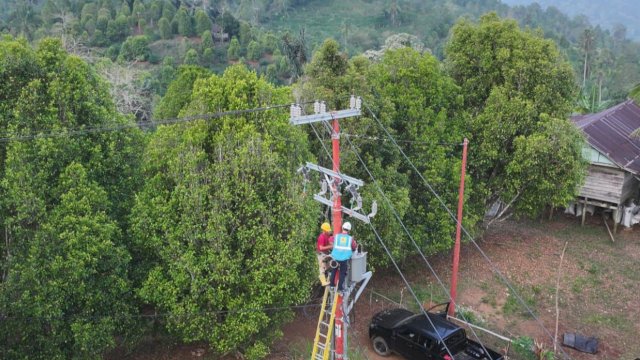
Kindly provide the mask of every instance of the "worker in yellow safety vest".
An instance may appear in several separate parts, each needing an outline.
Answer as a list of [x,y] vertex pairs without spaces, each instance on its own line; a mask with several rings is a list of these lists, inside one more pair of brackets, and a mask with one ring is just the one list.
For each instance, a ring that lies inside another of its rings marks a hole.
[[336,276],[339,272],[338,291],[343,291],[345,280],[347,275],[348,263],[354,251],[357,247],[357,243],[349,233],[351,230],[351,222],[345,222],[342,227],[342,233],[334,236],[331,256],[339,265],[332,271],[331,280],[331,284],[335,286]]

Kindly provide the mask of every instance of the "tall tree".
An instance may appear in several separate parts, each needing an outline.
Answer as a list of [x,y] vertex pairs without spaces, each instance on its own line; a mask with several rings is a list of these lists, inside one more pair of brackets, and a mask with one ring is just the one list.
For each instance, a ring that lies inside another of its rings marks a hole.
[[[540,33],[519,30],[516,21],[499,19],[494,13],[482,17],[477,25],[463,19],[454,27],[451,39],[446,49],[446,63],[450,73],[463,91],[466,106],[471,110],[471,118],[467,130],[472,145],[470,153],[469,172],[475,183],[472,194],[471,209],[481,217],[487,207],[501,200],[508,210],[515,209],[525,214],[533,215],[541,210],[540,203],[546,198],[553,206],[562,206],[572,199],[580,184],[580,177],[574,176],[547,180],[556,182],[558,193],[553,193],[541,182],[527,182],[514,176],[508,169],[513,167],[527,147],[517,146],[516,139],[550,135],[548,141],[552,141],[551,134],[542,120],[545,116],[552,118],[554,122],[568,122],[568,115],[576,88],[572,71],[567,61],[562,58],[553,42],[543,39]],[[572,174],[584,174],[584,164],[576,159],[580,154],[575,152],[581,141],[579,135],[564,136],[573,142],[560,148],[555,160],[540,164],[540,173],[554,173],[549,167],[563,167]],[[508,215],[511,211],[503,211],[501,215]]]
[[[307,157],[306,142],[299,129],[289,126],[286,112],[272,111],[162,127],[155,134],[145,154],[145,173],[148,181],[134,209],[135,238],[139,247],[136,252],[149,272],[138,294],[160,311],[176,315],[167,318],[166,327],[184,341],[206,341],[216,353],[243,352],[248,359],[266,356],[270,342],[281,333],[277,327],[293,314],[287,310],[270,311],[265,309],[275,304],[286,307],[304,300],[314,275],[311,240],[315,213],[313,205],[301,196],[302,188],[294,169]],[[225,110],[237,110],[290,102],[288,90],[275,88],[241,66],[232,66],[223,75],[195,81],[191,102],[180,114],[188,115]]]
[[[458,150],[442,143],[459,143],[462,138],[462,123],[457,111],[461,105],[458,88],[442,69],[435,57],[406,47],[400,47],[382,53],[380,62],[371,64],[363,57],[357,57],[349,61],[335,40],[328,40],[314,53],[310,62],[305,68],[305,76],[297,84],[295,90],[302,102],[317,99],[326,100],[329,109],[341,109],[347,107],[350,94],[362,95],[367,109],[371,109],[388,131],[403,138],[402,149],[417,164],[418,168],[440,194],[455,194],[458,160],[449,154]],[[380,207],[375,219],[376,227],[396,259],[402,260],[414,249],[394,213],[378,190],[378,185],[390,200],[401,219],[409,228],[423,251],[430,252],[448,248],[451,243],[450,233],[453,225],[441,206],[399,152],[395,145],[389,142],[361,140],[360,138],[386,139],[386,134],[378,123],[372,118],[366,109],[363,117],[341,121],[340,126],[343,134],[341,160],[341,169],[350,175],[364,180],[366,184],[362,190],[363,197],[371,200],[376,199]],[[355,230],[360,241],[374,254],[371,261],[374,266],[385,265],[388,261],[374,234],[365,226],[356,226]],[[314,133],[319,129],[309,128],[309,136],[314,139],[312,143],[321,164],[331,163]],[[356,153],[364,160],[378,183],[374,185]],[[454,196],[443,195],[449,206],[454,202]],[[320,136],[328,137],[324,129],[320,127]],[[350,199],[348,194],[343,203],[348,203]]]
[[[2,266],[5,274],[0,291],[0,317],[11,320],[0,323],[0,346],[8,351],[12,358],[24,358],[37,354],[43,358],[91,357],[115,345],[115,338],[124,323],[115,320],[112,314],[127,317],[131,308],[124,293],[132,293],[127,281],[127,251],[122,237],[134,193],[140,181],[137,171],[142,138],[140,132],[125,118],[116,112],[105,84],[85,62],[64,52],[59,40],[45,39],[40,42],[35,52],[25,44],[5,38],[0,43],[0,64],[19,57],[18,68],[11,66],[3,67],[3,75],[12,80],[3,85],[4,103],[13,105],[1,109],[0,117],[6,121],[6,133],[11,137],[23,137],[7,143],[1,182],[3,197],[1,202],[3,243]],[[123,128],[118,132],[94,131],[104,127]]]
[[587,27],[584,31],[581,37],[581,50],[583,54],[583,75],[582,88],[585,88],[591,65],[590,61],[591,61],[590,55],[592,54],[594,46],[594,37],[593,30]]
[[93,358],[116,345],[116,337],[126,333],[131,324],[131,289],[127,276],[129,257],[127,250],[121,245],[121,233],[118,226],[107,213],[109,209],[107,194],[97,183],[90,181],[83,166],[72,162],[59,177],[60,203],[52,208],[47,219],[27,246],[27,256],[16,262],[2,297],[5,318],[0,326],[4,341],[0,340],[4,349],[9,349],[8,358],[20,358],[34,356],[38,358]]
[[200,35],[201,34],[206,31],[211,31],[212,27],[212,23],[211,20],[204,10],[198,9],[195,14],[195,28],[196,33]]

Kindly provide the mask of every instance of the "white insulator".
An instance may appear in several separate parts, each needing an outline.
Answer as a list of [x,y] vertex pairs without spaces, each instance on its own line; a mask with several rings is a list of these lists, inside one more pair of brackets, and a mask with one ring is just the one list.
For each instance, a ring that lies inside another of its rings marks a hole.
[[296,116],[302,116],[302,110],[300,105],[297,105],[296,108]]
[[318,114],[320,110],[320,105],[319,101],[316,100],[314,103],[313,107],[314,109],[314,114]]
[[295,113],[296,115],[296,106],[295,104],[291,104],[290,109],[290,117],[292,117],[292,118],[296,116]]
[[356,105],[356,100],[354,95],[351,95],[350,100],[350,104],[349,102],[350,106],[349,104],[350,109],[354,109]]
[[358,96],[355,101],[355,108],[358,110],[360,110],[362,105],[362,101],[361,97]]
[[320,113],[325,113],[326,111],[326,104],[323,100],[320,104]]

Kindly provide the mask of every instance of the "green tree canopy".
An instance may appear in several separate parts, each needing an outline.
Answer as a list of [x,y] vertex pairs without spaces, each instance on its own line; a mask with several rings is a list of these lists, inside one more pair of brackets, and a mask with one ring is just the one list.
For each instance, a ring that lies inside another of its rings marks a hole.
[[212,26],[212,22],[208,15],[207,15],[205,11],[198,9],[195,14],[195,30],[197,34],[201,34],[206,31],[211,31]]
[[128,37],[126,41],[122,45],[120,52],[120,56],[125,60],[130,61],[147,61],[150,55],[149,42],[149,37],[142,35],[140,36]]
[[132,313],[131,303],[131,288],[126,276],[130,255],[121,244],[121,233],[117,224],[107,215],[109,204],[106,192],[97,183],[90,181],[83,166],[72,162],[59,177],[60,203],[52,208],[48,218],[28,245],[27,256],[15,262],[2,294],[4,312],[8,317],[0,326],[5,341],[0,340],[4,349],[9,351],[8,358],[21,358],[37,354],[37,358],[91,358],[116,346],[116,337],[126,333],[131,319],[126,316]]
[[[508,170],[517,168],[514,162],[523,160],[518,152],[527,148],[518,139],[537,139],[551,134],[542,120],[545,116],[567,122],[571,104],[576,88],[572,71],[568,62],[562,58],[553,42],[545,39],[538,33],[520,30],[514,20],[502,20],[493,13],[481,18],[477,25],[463,19],[453,28],[451,40],[446,49],[446,63],[448,70],[462,90],[467,108],[471,110],[471,119],[467,129],[471,143],[469,173],[477,185],[472,191],[471,210],[479,215],[498,200],[524,214],[534,215],[542,209],[540,205],[546,199],[551,205],[562,206],[574,196],[580,184],[581,175],[546,179],[558,183],[555,193],[541,183],[541,177],[534,183],[524,181]],[[575,131],[574,135],[565,134],[563,138],[571,142],[557,148],[557,159],[563,161],[549,161],[541,164],[540,174],[553,174],[559,172],[549,167],[572,166],[561,171],[573,174],[583,174],[584,167],[574,150],[580,140],[576,127],[562,127],[568,132]],[[527,152],[531,154],[533,150],[528,148]]]
[[[393,136],[402,138],[402,149],[435,191],[440,195],[450,209],[455,207],[459,180],[461,146],[454,145],[462,142],[463,117],[460,113],[462,106],[460,90],[442,69],[436,58],[428,53],[421,53],[408,47],[386,51],[380,63],[373,64],[368,77],[371,82],[372,92],[377,95],[372,103],[378,109],[377,113]],[[382,163],[392,164],[398,176],[399,183],[408,188],[408,206],[403,220],[411,227],[412,235],[424,252],[431,253],[449,248],[455,224],[436,197],[394,147],[377,144],[370,147],[373,158],[381,158]],[[405,240],[403,245],[406,250],[413,251],[412,244]],[[376,125],[377,136],[384,138],[386,134]],[[468,223],[473,225],[477,218],[465,216]],[[405,237],[400,227],[398,236]]]
[[161,38],[167,40],[167,39],[171,39],[173,35],[170,22],[166,18],[162,17],[158,22],[158,25],[160,33]]
[[181,7],[177,12],[175,16],[175,20],[177,21],[178,29],[178,33],[183,36],[188,37],[193,35],[194,31],[193,21],[184,7]]
[[[127,278],[128,255],[122,237],[134,192],[141,180],[137,172],[142,137],[136,127],[129,127],[130,121],[117,113],[105,84],[83,60],[65,53],[58,40],[44,39],[35,51],[24,43],[4,38],[0,43],[0,63],[5,64],[15,60],[19,67],[3,66],[0,74],[10,80],[2,88],[3,104],[13,105],[0,110],[6,137],[23,137],[6,143],[0,185],[3,195],[0,209],[3,221],[1,225],[8,241],[2,243],[1,262],[3,278],[0,288],[0,315],[12,320],[0,322],[0,346],[8,351],[10,358],[24,358],[36,355],[42,358],[90,357],[114,346],[116,337],[125,323],[114,318],[117,313],[127,317],[130,307],[125,293],[131,294]],[[92,132],[89,128],[116,127],[123,129],[117,132]]]
[[175,80],[171,82],[164,97],[160,101],[155,110],[154,115],[154,119],[167,119],[175,117],[179,114],[183,107],[191,102],[192,90],[196,79],[208,77],[211,73],[206,69],[196,66],[190,65],[180,66]]
[[[134,208],[134,237],[150,271],[139,295],[158,309],[176,315],[167,319],[166,327],[185,341],[207,341],[213,351],[223,354],[233,351],[245,352],[251,359],[264,356],[268,344],[279,334],[278,326],[293,314],[289,311],[258,310],[277,304],[284,307],[304,300],[314,275],[312,250],[315,224],[313,203],[301,196],[302,188],[294,169],[307,157],[306,142],[299,129],[289,125],[287,111],[265,112],[162,127],[155,134],[145,154],[145,177],[149,179]],[[227,68],[221,77],[215,75],[195,82],[190,102],[180,114],[187,115],[224,110],[244,109],[289,102],[289,89],[275,88],[241,66]]]
[[230,60],[236,60],[239,58],[240,54],[240,44],[237,38],[233,37],[230,42],[227,52],[227,58]]

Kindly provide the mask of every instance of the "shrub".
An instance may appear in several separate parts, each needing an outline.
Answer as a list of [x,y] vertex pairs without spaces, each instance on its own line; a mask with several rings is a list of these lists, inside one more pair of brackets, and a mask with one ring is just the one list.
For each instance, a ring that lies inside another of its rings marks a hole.
[[198,65],[199,61],[198,52],[194,49],[189,49],[186,53],[183,62],[183,64],[188,65]]
[[240,55],[240,45],[238,39],[234,36],[230,42],[227,52],[227,58],[230,60],[237,60]]
[[173,36],[171,25],[169,21],[165,18],[164,17],[159,20],[158,25],[161,38],[166,40],[172,38]]
[[254,61],[259,59],[261,55],[260,47],[256,41],[252,40],[248,45],[247,50],[247,58]]
[[126,41],[122,45],[120,52],[120,56],[124,59],[130,61],[144,61],[148,60],[150,53],[149,46],[149,40],[147,36],[140,36],[128,37]]

